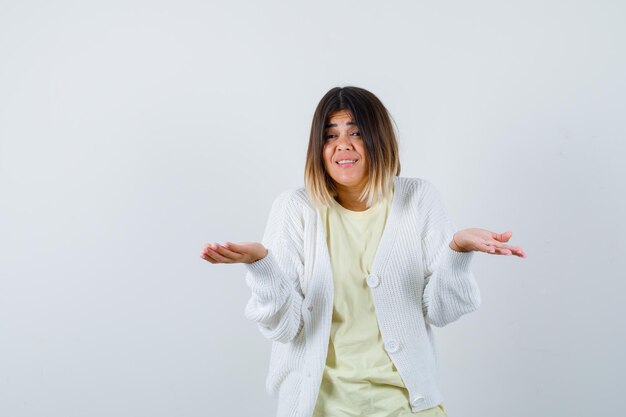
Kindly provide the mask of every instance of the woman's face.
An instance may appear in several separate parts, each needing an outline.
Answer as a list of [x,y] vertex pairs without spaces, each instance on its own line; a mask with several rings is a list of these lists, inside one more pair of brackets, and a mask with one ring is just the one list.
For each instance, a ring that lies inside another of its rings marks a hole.
[[[367,182],[368,178],[368,161],[365,146],[358,127],[354,122],[352,115],[349,111],[341,110],[330,114],[324,135],[325,141],[323,149],[324,166],[336,185],[338,189],[360,192]],[[339,161],[349,160],[354,161],[340,164]]]

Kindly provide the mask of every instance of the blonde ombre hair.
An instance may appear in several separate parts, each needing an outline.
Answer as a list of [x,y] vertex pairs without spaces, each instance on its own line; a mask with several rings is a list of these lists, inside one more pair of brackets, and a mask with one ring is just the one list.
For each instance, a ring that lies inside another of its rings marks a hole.
[[326,93],[318,104],[313,117],[305,165],[304,182],[306,190],[313,205],[317,207],[330,206],[337,195],[337,190],[333,180],[324,168],[323,153],[326,126],[332,113],[342,110],[350,112],[359,129],[367,153],[368,165],[368,181],[359,197],[359,201],[366,202],[367,208],[389,196],[393,188],[394,176],[401,174],[397,139],[391,117],[381,101],[372,93],[357,86],[334,87]]

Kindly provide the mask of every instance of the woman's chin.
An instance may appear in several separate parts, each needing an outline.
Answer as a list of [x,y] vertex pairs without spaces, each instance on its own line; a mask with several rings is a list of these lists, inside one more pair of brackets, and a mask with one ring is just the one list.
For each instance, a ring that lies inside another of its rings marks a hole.
[[363,185],[364,180],[365,181],[366,177],[362,175],[351,175],[345,174],[343,175],[337,175],[333,178],[336,184],[340,185],[344,187],[355,187]]

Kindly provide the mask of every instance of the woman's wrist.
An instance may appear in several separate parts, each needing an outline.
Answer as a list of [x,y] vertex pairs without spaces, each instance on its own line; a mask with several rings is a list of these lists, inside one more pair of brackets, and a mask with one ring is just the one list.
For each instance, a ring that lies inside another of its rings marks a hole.
[[263,259],[268,256],[269,251],[266,247],[265,249],[265,253],[262,257],[258,257],[254,260],[251,262],[248,263],[254,263],[259,261]]
[[453,250],[459,252],[470,252],[472,251],[465,250],[460,246],[456,243],[455,236],[454,234],[451,243],[450,241],[449,247]]

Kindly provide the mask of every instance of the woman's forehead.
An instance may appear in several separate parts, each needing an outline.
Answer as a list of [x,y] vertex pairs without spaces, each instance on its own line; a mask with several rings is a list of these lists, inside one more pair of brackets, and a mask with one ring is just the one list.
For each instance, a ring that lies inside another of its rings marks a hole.
[[344,109],[340,109],[329,113],[328,117],[329,119],[334,118],[340,118],[344,117],[351,118],[353,117],[352,113],[348,110]]
[[336,127],[339,125],[356,125],[352,113],[346,110],[340,110],[329,114],[327,122],[325,125],[325,128],[329,128]]

